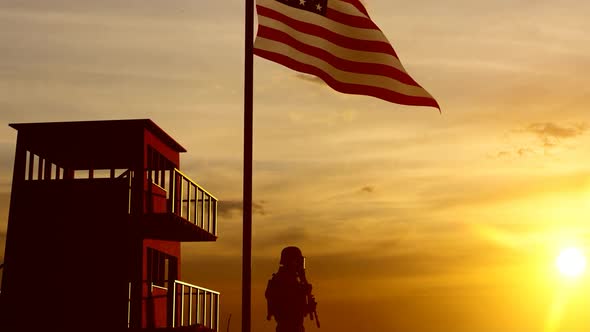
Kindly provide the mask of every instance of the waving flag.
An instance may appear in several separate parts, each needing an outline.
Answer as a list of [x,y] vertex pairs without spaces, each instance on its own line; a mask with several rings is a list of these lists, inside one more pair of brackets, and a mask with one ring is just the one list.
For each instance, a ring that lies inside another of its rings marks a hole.
[[254,54],[283,65],[297,71],[317,76],[338,92],[353,94],[368,95],[399,104],[440,107],[433,97],[407,74],[390,43],[371,19],[366,10],[359,0],[256,0],[259,27],[254,45]]

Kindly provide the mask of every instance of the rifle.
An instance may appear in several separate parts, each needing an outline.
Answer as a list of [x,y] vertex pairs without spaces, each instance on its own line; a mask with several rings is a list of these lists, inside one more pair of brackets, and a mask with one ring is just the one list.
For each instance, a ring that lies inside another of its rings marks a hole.
[[315,317],[316,326],[320,329],[320,323],[316,308],[317,307],[317,303],[315,299],[315,298],[311,292],[312,288],[312,286],[307,280],[305,274],[305,270],[304,266],[300,274],[300,278],[306,289],[306,300],[307,304],[308,312],[310,315],[310,319],[313,321]]

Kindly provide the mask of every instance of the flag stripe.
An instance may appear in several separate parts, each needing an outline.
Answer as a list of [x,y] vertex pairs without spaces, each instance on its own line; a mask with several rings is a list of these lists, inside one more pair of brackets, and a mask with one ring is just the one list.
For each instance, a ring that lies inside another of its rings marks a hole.
[[353,84],[357,84],[375,87],[382,87],[390,91],[417,97],[431,97],[425,90],[418,86],[405,84],[395,79],[386,76],[347,72],[336,68],[332,64],[328,63],[323,60],[298,51],[290,46],[273,40],[262,38],[257,38],[258,46],[254,49],[256,55],[259,50],[288,55],[288,57],[299,63],[305,64],[316,68],[325,73],[332,78],[343,83]]
[[[373,52],[360,50],[355,50],[337,45],[328,40],[298,31],[280,21],[261,16],[259,19],[260,25],[258,35],[264,34],[270,29],[283,32],[299,42],[307,44],[311,46],[324,49],[335,56],[342,59],[347,60],[365,63],[383,64],[392,67],[401,72],[406,72],[399,60],[390,54],[386,53]],[[278,35],[276,38],[269,38],[284,42]]]
[[365,95],[371,96],[395,103],[407,105],[440,107],[432,97],[413,96],[400,93],[375,86],[368,86],[360,84],[348,83],[339,81],[333,78],[328,74],[317,67],[296,61],[290,57],[259,49],[255,49],[254,53],[261,57],[281,64],[293,70],[313,75],[320,78],[336,91],[350,94]]
[[[387,53],[397,57],[395,52],[389,43],[385,40],[384,36],[375,36],[375,33],[366,33],[373,30],[354,28],[349,27],[347,30],[354,30],[352,31],[338,31],[341,33],[336,33],[324,26],[319,26],[315,24],[301,21],[293,19],[279,12],[263,7],[257,7],[259,16],[271,18],[280,21],[297,30],[304,33],[317,36],[330,41],[342,47],[373,52]],[[354,36],[355,30],[362,30],[364,36]],[[339,25],[338,23],[325,19],[327,21]],[[309,13],[318,17],[320,15]],[[344,32],[350,35],[341,34]],[[291,8],[290,7],[283,5],[287,8]]]
[[367,14],[361,11],[356,7],[350,3],[343,1],[328,1],[328,9],[330,9],[349,15],[362,17],[369,18]]
[[358,11],[362,13],[366,16],[369,17],[369,15],[368,13],[362,4],[357,0],[341,0],[335,2],[340,2],[347,3],[355,7]]
[[[390,61],[377,62],[373,63],[365,62],[357,62],[354,59],[358,59],[358,53],[348,57],[346,53],[352,51],[344,49],[335,50],[329,46],[319,47],[313,46],[308,41],[302,42],[293,37],[293,35],[279,30],[270,28],[266,26],[260,26],[258,33],[258,37],[278,41],[312,57],[316,57],[332,65],[339,70],[357,73],[386,76],[396,79],[403,83],[410,85],[419,86],[408,74],[389,65]],[[372,57],[387,57],[383,60],[390,60],[392,56],[375,53],[363,52]],[[341,51],[335,56],[335,51]],[[257,48],[260,46],[257,40]],[[345,58],[349,58],[354,60],[348,60]]]
[[[355,28],[329,19],[316,13],[305,11],[291,7],[274,0],[266,0],[262,1],[258,1],[257,7],[258,15],[269,16],[265,13],[273,12],[278,15],[289,20],[304,23],[328,30],[329,30],[333,33],[355,39],[370,41],[375,41],[389,43],[383,34],[376,34],[374,30],[370,29]],[[264,5],[259,5],[263,1]]]
[[329,7],[326,13],[326,17],[340,23],[352,26],[357,28],[372,29],[376,28],[375,24],[369,19],[365,17],[351,15],[340,12]]

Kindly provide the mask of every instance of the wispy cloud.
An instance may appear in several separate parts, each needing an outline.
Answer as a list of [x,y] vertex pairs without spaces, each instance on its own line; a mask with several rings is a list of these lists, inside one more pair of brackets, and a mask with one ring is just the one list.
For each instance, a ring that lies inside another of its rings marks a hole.
[[562,140],[574,138],[585,134],[589,128],[588,124],[584,123],[569,126],[565,126],[550,122],[546,122],[542,123],[533,123],[528,125],[523,131],[535,135],[542,143],[544,147],[553,147],[560,143]]
[[368,185],[363,187],[360,190],[361,192],[366,193],[373,193],[375,191],[375,187],[373,186]]
[[526,155],[534,154],[534,151],[532,149],[528,148],[521,148],[517,150],[517,154],[521,157],[528,156]]
[[[525,125],[513,130],[508,134],[511,147],[507,149],[505,148],[491,157],[500,159],[507,158],[520,158],[543,154],[543,149],[546,155],[552,149],[564,144],[572,141],[586,134],[590,128],[589,124],[584,122],[566,125],[553,122],[538,122]],[[513,134],[519,135],[515,138]]]
[[[243,209],[243,201],[221,201],[219,203],[218,212],[220,216],[226,217],[230,217],[238,213],[241,213]],[[252,202],[252,214],[263,215],[261,216],[267,215],[267,211],[265,206],[267,205],[266,201]]]
[[500,151],[500,153],[499,151],[495,157],[500,158],[504,158],[509,157],[513,154],[509,151]]
[[270,236],[266,236],[256,243],[264,248],[261,249],[268,249],[276,247],[283,247],[291,245],[300,245],[305,242],[309,241],[310,237],[309,231],[304,227],[298,225],[294,225],[286,228],[284,228],[279,231],[275,232]]
[[532,148],[524,147],[520,147],[522,148],[517,148],[513,151],[506,151],[506,150],[498,152],[496,155],[492,155],[492,158],[502,159],[507,158],[518,157],[522,158],[536,154],[535,153],[535,152]]

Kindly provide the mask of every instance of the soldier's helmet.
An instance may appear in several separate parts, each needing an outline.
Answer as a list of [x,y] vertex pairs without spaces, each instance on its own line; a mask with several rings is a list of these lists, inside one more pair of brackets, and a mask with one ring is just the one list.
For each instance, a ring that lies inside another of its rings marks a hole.
[[282,265],[286,265],[290,263],[299,263],[303,261],[303,256],[301,250],[297,247],[293,246],[289,246],[284,248],[281,253],[280,264]]

